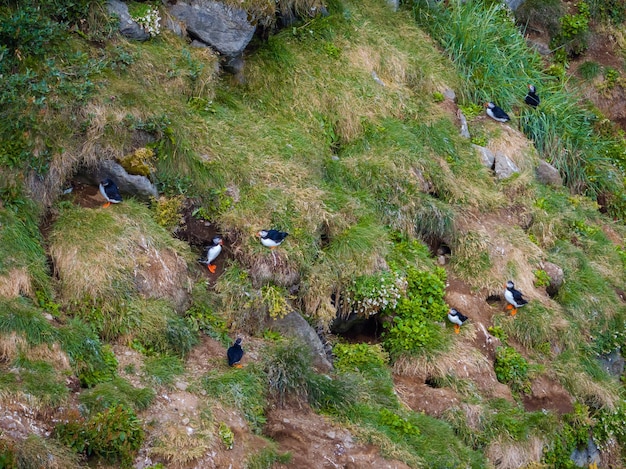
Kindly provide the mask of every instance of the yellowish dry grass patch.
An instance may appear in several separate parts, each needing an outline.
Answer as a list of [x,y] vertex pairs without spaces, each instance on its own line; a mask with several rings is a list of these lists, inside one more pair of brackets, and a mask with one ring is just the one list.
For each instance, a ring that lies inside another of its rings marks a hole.
[[33,292],[31,282],[31,278],[26,268],[13,268],[8,274],[0,276],[0,296],[9,299],[17,298],[19,296],[32,296]]
[[214,431],[205,428],[191,432],[193,433],[188,432],[189,426],[173,422],[167,422],[160,428],[155,436],[155,443],[148,450],[149,454],[167,462],[168,466],[176,469],[188,467],[192,463],[197,461],[207,454],[214,442]]
[[19,352],[27,348],[27,341],[20,335],[12,331],[10,334],[0,334],[0,362],[10,363],[18,356]]
[[490,443],[485,453],[487,457],[497,469],[517,469],[526,467],[531,464],[540,462],[542,457],[545,442],[537,437],[530,437],[526,442],[515,442],[507,441],[504,436]]

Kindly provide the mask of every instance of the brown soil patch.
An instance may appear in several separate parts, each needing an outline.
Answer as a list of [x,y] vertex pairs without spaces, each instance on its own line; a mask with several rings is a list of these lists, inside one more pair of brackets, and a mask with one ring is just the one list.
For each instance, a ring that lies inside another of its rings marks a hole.
[[394,375],[394,388],[400,400],[408,407],[414,411],[419,412],[423,412],[428,415],[438,418],[447,410],[452,407],[457,406],[461,403],[461,397],[453,390],[449,388],[438,388],[428,385],[424,381],[417,378],[398,375]]
[[268,421],[265,431],[266,435],[270,437],[279,444],[280,451],[289,451],[293,455],[289,464],[274,464],[275,469],[292,468],[325,469],[343,468],[348,469],[373,468],[380,469],[409,469],[407,465],[399,461],[384,459],[380,454],[378,448],[371,445],[358,444],[348,430],[334,424],[325,417],[314,413],[307,407],[301,409],[297,408],[274,408],[268,412]]
[[522,396],[522,400],[526,411],[532,412],[537,411],[550,410],[562,414],[572,413],[573,409],[573,400],[569,393],[557,382],[545,376],[541,376],[532,381],[531,390],[531,394]]

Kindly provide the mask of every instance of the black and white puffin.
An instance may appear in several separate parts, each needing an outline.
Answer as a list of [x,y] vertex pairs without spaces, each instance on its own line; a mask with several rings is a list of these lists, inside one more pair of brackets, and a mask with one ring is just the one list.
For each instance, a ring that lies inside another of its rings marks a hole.
[[526,96],[525,97],[525,103],[533,107],[537,107],[540,103],[540,99],[538,95],[536,93],[536,89],[534,85],[530,84],[528,86],[528,91]]
[[511,309],[511,316],[515,316],[517,309],[527,304],[529,302],[523,298],[523,294],[518,290],[514,289],[514,283],[509,280],[506,285],[506,289],[504,291],[504,295],[505,299],[508,303],[506,309]]
[[240,363],[244,354],[244,352],[241,346],[242,338],[237,338],[235,342],[227,349],[227,357],[229,366],[238,368],[242,368],[242,365]]
[[208,270],[212,273],[215,273],[216,269],[216,265],[212,263],[219,255],[221,253],[223,244],[223,239],[217,236],[212,239],[212,245],[205,247],[205,253],[204,257],[199,258],[198,262],[207,266]]
[[506,112],[492,102],[488,102],[483,106],[485,106],[487,115],[496,121],[504,123],[510,120],[510,117],[506,113]]
[[103,205],[103,209],[109,207],[112,203],[116,204],[122,202],[122,198],[118,188],[114,181],[110,178],[106,178],[100,182],[99,187],[100,192],[107,202]]
[[280,245],[288,235],[288,233],[279,231],[277,230],[272,229],[268,230],[263,230],[258,232],[257,234],[260,238],[263,245],[272,249]]
[[461,325],[467,321],[468,317],[464,315],[455,309],[451,308],[448,313],[448,320],[454,324],[454,330],[457,335],[460,331]]

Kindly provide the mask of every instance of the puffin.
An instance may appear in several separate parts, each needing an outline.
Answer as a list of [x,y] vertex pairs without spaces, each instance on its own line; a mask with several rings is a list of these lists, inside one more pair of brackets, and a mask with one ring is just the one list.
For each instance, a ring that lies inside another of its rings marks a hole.
[[506,113],[506,112],[492,102],[488,102],[483,106],[485,106],[487,115],[496,121],[504,123],[510,120],[510,117]]
[[240,362],[244,354],[244,352],[241,346],[242,338],[237,338],[235,342],[227,349],[227,353],[228,365],[232,367],[238,368],[242,368]]
[[507,303],[506,310],[511,309],[511,316],[515,316],[517,309],[527,304],[529,302],[523,298],[523,294],[519,291],[514,288],[514,283],[509,280],[506,284],[506,288],[504,291],[504,296]]
[[454,324],[454,330],[457,335],[460,331],[460,326],[468,320],[468,317],[464,315],[455,309],[451,308],[448,313],[448,320]]
[[540,104],[540,99],[538,95],[536,93],[536,89],[534,85],[530,84],[528,86],[528,92],[526,96],[525,97],[525,103],[529,105],[529,106],[536,107]]
[[216,269],[216,265],[212,263],[219,255],[222,251],[223,239],[217,236],[212,239],[212,245],[205,247],[205,253],[204,257],[199,258],[198,262],[207,266],[208,270],[212,273],[215,273]]
[[114,181],[110,178],[106,178],[100,182],[99,187],[100,192],[107,201],[103,206],[103,208],[109,207],[113,203],[115,204],[123,202],[118,188]]
[[273,249],[280,245],[288,235],[288,233],[279,231],[277,230],[271,229],[269,230],[263,230],[258,232],[257,234],[260,238],[263,245],[272,249]]

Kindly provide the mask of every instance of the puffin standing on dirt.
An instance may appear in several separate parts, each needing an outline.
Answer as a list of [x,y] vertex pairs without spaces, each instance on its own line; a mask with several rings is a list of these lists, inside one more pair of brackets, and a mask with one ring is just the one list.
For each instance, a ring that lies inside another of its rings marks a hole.
[[263,245],[272,249],[273,249],[280,245],[288,235],[288,233],[279,231],[277,230],[271,229],[269,230],[263,230],[258,232],[257,234],[260,238]]
[[510,118],[505,111],[496,105],[492,102],[488,102],[483,106],[485,106],[487,115],[496,121],[504,123],[510,120]]
[[223,238],[217,236],[212,239],[212,243],[210,246],[206,247],[206,251],[204,257],[198,259],[198,262],[207,266],[208,270],[212,273],[215,273],[216,269],[216,265],[212,263],[219,255],[221,253],[223,244]]
[[99,187],[100,192],[107,201],[103,206],[103,208],[109,207],[112,203],[116,204],[122,202],[122,198],[118,188],[114,181],[110,178],[106,178],[100,182]]
[[504,291],[504,295],[505,299],[508,303],[506,309],[511,309],[511,316],[515,316],[517,309],[527,304],[529,302],[523,298],[523,294],[518,290],[514,289],[514,283],[509,280],[506,285],[506,289]]
[[244,352],[241,346],[242,338],[237,338],[235,342],[227,350],[227,357],[229,366],[238,368],[242,368],[240,362],[244,354]]
[[452,307],[449,311],[447,316],[450,322],[454,323],[454,330],[457,335],[460,331],[460,327],[468,320],[468,317],[464,315]]
[[536,93],[536,89],[534,85],[530,84],[528,86],[528,92],[526,96],[525,97],[525,103],[529,105],[529,106],[536,107],[540,104],[540,99],[538,95]]

